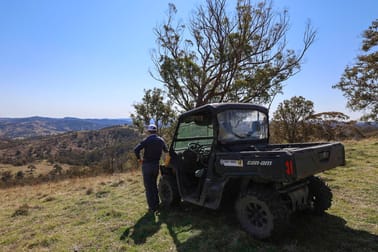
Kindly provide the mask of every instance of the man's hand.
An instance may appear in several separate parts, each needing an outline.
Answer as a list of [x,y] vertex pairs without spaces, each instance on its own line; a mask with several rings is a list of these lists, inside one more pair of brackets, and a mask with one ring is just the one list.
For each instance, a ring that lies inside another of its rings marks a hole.
[[138,162],[141,166],[143,163],[143,159],[138,159]]

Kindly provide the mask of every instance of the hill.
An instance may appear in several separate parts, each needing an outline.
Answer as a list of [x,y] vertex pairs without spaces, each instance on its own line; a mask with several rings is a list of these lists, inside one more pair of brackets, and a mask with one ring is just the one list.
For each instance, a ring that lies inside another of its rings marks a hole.
[[334,198],[332,207],[322,216],[314,216],[306,214],[293,215],[292,224],[280,237],[264,241],[255,240],[241,230],[233,212],[207,210],[183,204],[178,208],[168,211],[163,211],[157,216],[147,215],[144,189],[140,171],[87,178],[74,179],[39,185],[0,189],[0,199],[2,206],[0,213],[0,251],[7,251],[163,251],[208,251],[284,251],[288,252],[301,251],[315,252],[320,251],[378,251],[378,189],[377,184],[378,138],[345,142],[347,165],[321,174],[333,191]]
[[58,134],[73,131],[94,130],[98,130],[103,128],[112,126],[130,124],[132,123],[131,119],[83,119],[67,117],[65,118],[32,117],[31,117],[26,118],[0,118],[0,138],[21,139],[40,136],[44,136]]
[[25,139],[6,139],[0,140],[0,163],[5,164],[9,164],[17,166],[26,165],[37,161],[46,160],[51,163],[58,163],[81,166],[100,167],[104,169],[114,168],[122,168],[127,159],[127,155],[132,149],[140,138],[139,133],[131,127],[127,126],[115,126],[98,130],[70,132],[61,134],[37,137]]

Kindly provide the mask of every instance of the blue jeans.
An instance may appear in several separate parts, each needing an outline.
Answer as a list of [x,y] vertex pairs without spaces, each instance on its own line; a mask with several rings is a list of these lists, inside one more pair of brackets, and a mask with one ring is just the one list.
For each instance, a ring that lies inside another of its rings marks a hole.
[[155,161],[157,162],[144,162],[142,165],[142,170],[143,178],[148,206],[150,210],[157,210],[157,209],[159,205],[159,201],[157,183],[157,179],[159,172],[159,161]]

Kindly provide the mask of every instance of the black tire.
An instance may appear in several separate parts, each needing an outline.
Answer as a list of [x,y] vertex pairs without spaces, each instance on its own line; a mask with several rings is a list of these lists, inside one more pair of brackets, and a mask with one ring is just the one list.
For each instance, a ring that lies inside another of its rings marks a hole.
[[268,188],[257,187],[255,188],[251,188],[246,195],[241,195],[235,205],[236,213],[241,226],[245,231],[254,237],[260,239],[265,239],[271,237],[272,235],[280,233],[286,227],[289,222],[290,211],[278,193]]
[[161,175],[158,185],[159,197],[162,205],[167,208],[178,204],[179,200],[180,199],[176,181],[174,177],[172,176],[167,175],[163,175],[162,177]]
[[318,215],[324,214],[325,211],[331,207],[332,203],[332,199],[333,195],[331,190],[327,184],[324,181],[317,177],[312,176],[309,180],[309,207],[311,212]]

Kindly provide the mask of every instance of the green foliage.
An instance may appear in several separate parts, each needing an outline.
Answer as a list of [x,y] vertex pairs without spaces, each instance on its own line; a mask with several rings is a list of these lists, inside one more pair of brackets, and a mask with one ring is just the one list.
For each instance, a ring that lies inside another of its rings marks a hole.
[[353,122],[346,122],[350,117],[340,112],[323,112],[321,113],[313,114],[309,121],[309,125],[312,129],[312,139],[323,139],[327,141],[344,139],[348,138],[347,131],[353,128]]
[[149,124],[152,119],[158,127],[158,133],[161,134],[163,129],[171,126],[176,119],[176,115],[175,111],[172,106],[172,101],[164,101],[164,93],[160,88],[155,88],[152,90],[145,90],[145,94],[143,98],[141,103],[134,104],[136,114],[131,114],[131,118],[133,119],[133,124],[139,129],[142,134],[145,129],[146,125],[150,125]]
[[19,171],[15,174],[15,178],[19,180],[24,178],[25,176],[24,172],[23,171]]
[[276,141],[280,141],[281,136],[282,140],[290,143],[295,142],[306,142],[310,135],[310,129],[307,124],[313,114],[314,114],[313,103],[312,101],[308,100],[301,96],[294,96],[289,100],[285,100],[278,105],[278,107],[273,116],[274,123],[271,124],[272,133],[275,137]]
[[278,143],[287,142],[297,142],[320,141],[318,140],[326,141],[352,139],[359,139],[364,138],[364,135],[354,121],[350,121],[348,116],[340,112],[331,111],[329,112],[314,113],[312,102],[300,96],[298,97],[293,97],[289,100],[283,101],[278,107],[274,115],[270,125],[272,142]]
[[167,89],[169,98],[182,109],[187,110],[212,102],[250,102],[270,104],[277,94],[282,92],[282,82],[297,73],[300,69],[301,61],[305,53],[314,40],[316,33],[308,23],[304,35],[304,44],[302,49],[297,53],[293,50],[287,48],[286,36],[289,26],[287,10],[280,13],[273,11],[271,1],[263,1],[253,6],[249,0],[238,0],[233,14],[229,15],[226,5],[226,0],[207,0],[204,5],[200,5],[195,11],[187,25],[175,21],[177,10],[173,4],[169,4],[169,11],[167,21],[155,29],[157,40],[157,48],[152,58],[157,71],[155,78],[163,83]]
[[362,110],[368,113],[361,118],[364,120],[369,120],[378,121],[378,42],[378,19],[376,19],[368,29],[363,34],[364,39],[362,42],[362,49],[365,54],[357,56],[357,61],[354,66],[347,66],[339,82],[332,87],[340,89],[348,100],[347,106],[355,111]]

